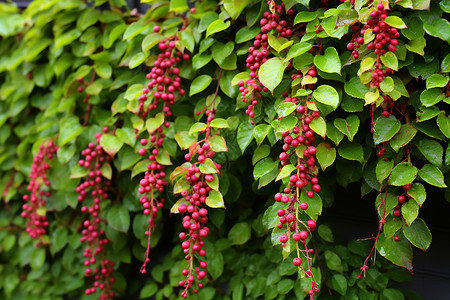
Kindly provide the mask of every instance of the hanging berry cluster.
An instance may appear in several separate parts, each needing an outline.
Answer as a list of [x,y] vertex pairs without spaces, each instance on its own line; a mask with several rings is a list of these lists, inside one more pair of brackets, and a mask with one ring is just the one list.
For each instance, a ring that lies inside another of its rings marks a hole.
[[[319,117],[319,112],[308,109],[306,103],[301,103],[296,109],[296,113],[298,120],[297,125],[290,131],[282,132],[282,137],[284,138],[283,151],[279,156],[283,168],[290,170],[289,174],[295,173],[289,177],[288,185],[279,193],[274,196],[275,201],[286,204],[285,208],[279,209],[277,213],[280,218],[280,222],[277,226],[282,233],[279,239],[285,249],[282,251],[288,255],[294,249],[291,245],[291,237],[294,242],[297,254],[292,263],[304,272],[306,277],[311,278],[311,288],[309,294],[312,296],[320,291],[318,284],[315,280],[312,271],[312,257],[309,255],[315,251],[307,247],[307,240],[311,233],[316,227],[316,222],[312,220],[306,211],[313,201],[315,201],[315,194],[321,190],[317,176],[318,170],[315,159],[316,149],[312,144],[316,139],[315,135],[309,126],[314,119]],[[292,102],[296,104],[300,102],[295,98],[286,97],[284,102]],[[307,259],[306,270],[301,266],[302,262],[301,255]]]
[[[169,157],[167,151],[163,149],[163,144],[165,136],[163,129],[171,126],[167,120],[172,114],[170,107],[174,104],[176,99],[185,94],[185,90],[180,87],[181,78],[178,76],[180,71],[177,65],[182,59],[187,60],[190,58],[188,54],[183,54],[175,48],[178,37],[175,35],[160,42],[158,46],[160,53],[151,70],[145,77],[150,80],[139,99],[139,113],[141,117],[145,119],[151,111],[156,110],[162,99],[162,113],[158,113],[155,117],[148,119],[146,124],[149,138],[143,138],[139,141],[143,147],[139,151],[139,155],[144,156],[149,155],[147,169],[143,177],[140,181],[139,193],[142,194],[140,201],[144,209],[144,214],[149,216],[148,225],[147,229],[145,233],[148,237],[148,241],[143,264],[140,270],[141,273],[146,273],[146,264],[150,261],[149,257],[151,234],[152,229],[155,225],[155,221],[159,211],[163,206],[166,199],[161,196],[169,182],[166,179],[165,167],[162,163],[162,157]],[[156,25],[153,29],[155,33],[160,31],[160,27]]]
[[58,148],[53,142],[50,142],[45,145],[40,145],[38,153],[34,158],[29,177],[31,179],[27,189],[30,193],[23,196],[23,200],[28,202],[22,206],[23,210],[20,217],[28,219],[26,231],[32,238],[38,238],[41,236],[46,234],[46,228],[49,224],[47,220],[45,204],[46,204],[45,197],[50,197],[50,192],[48,189],[50,182],[46,176],[47,171],[50,167],[49,162],[54,156]]
[[181,293],[182,297],[187,298],[189,288],[196,294],[203,285],[202,280],[207,276],[205,271],[207,264],[203,258],[207,252],[203,249],[204,243],[203,239],[209,234],[209,228],[205,225],[208,220],[208,211],[206,206],[213,207],[224,207],[222,196],[218,188],[219,187],[218,178],[216,174],[220,172],[221,166],[212,160],[217,151],[226,151],[225,140],[219,136],[217,131],[212,123],[214,119],[215,109],[208,110],[204,113],[207,115],[207,122],[204,129],[197,131],[205,135],[203,139],[191,145],[185,158],[188,162],[175,169],[171,176],[172,179],[178,179],[174,188],[175,193],[181,192],[182,198],[175,205],[172,209],[172,212],[187,213],[183,218],[182,225],[185,230],[179,234],[187,265],[181,272],[187,279],[179,281],[179,286],[185,288]]
[[[85,92],[86,87],[90,85],[95,80],[96,74],[95,69],[92,74],[91,82],[86,81],[83,77],[81,77],[77,78],[77,81],[81,84],[77,87],[77,91],[82,94],[84,90]],[[86,92],[83,102],[87,104],[85,113],[83,126],[84,126],[88,123],[90,111],[91,111],[91,104],[89,101],[91,95]]]
[[[158,47],[161,52],[153,64],[153,67],[146,77],[149,81],[146,88],[144,88],[142,94],[139,98],[139,114],[143,119],[148,115],[149,111],[156,109],[161,100],[164,102],[163,108],[164,114],[168,117],[172,115],[169,107],[174,104],[177,97],[185,94],[185,90],[180,86],[181,78],[179,77],[180,69],[176,66],[182,59],[187,60],[191,57],[186,53],[182,53],[176,49],[176,42],[179,38],[175,35],[165,39],[158,44]],[[153,29],[155,33],[160,31],[160,27],[156,25]]]
[[386,23],[385,20],[387,18],[388,14],[383,5],[384,4],[379,4],[376,10],[374,10],[370,13],[370,17],[361,30],[357,30],[352,42],[347,45],[347,49],[351,51],[354,58],[359,59],[359,54],[357,50],[359,48],[365,43],[364,36],[368,30],[372,31],[375,37],[374,41],[367,44],[367,48],[374,51],[376,55],[376,61],[371,75],[372,79],[370,86],[378,88],[380,84],[386,76],[390,75],[393,71],[391,68],[382,66],[381,56],[387,52],[396,52],[398,44],[398,40],[400,34],[396,28],[393,28]]
[[[84,203],[81,208],[81,212],[86,213],[88,217],[82,222],[83,227],[81,241],[87,244],[83,254],[85,258],[84,264],[86,267],[84,276],[93,278],[93,286],[85,290],[85,295],[94,294],[99,288],[100,292],[99,299],[114,299],[114,293],[110,285],[116,280],[112,275],[114,268],[114,262],[105,258],[105,248],[109,241],[105,236],[105,232],[102,228],[106,223],[101,214],[101,202],[108,199],[108,191],[111,186],[111,181],[101,171],[108,168],[111,158],[100,145],[101,133],[96,133],[96,143],[91,142],[80,154],[84,157],[77,163],[88,171],[88,174],[76,189],[79,194],[78,201]],[[107,128],[104,128],[103,132],[107,132]]]
[[[251,124],[254,125],[254,119],[255,115],[254,108],[258,103],[258,99],[262,97],[261,94],[262,90],[267,93],[268,89],[262,85],[258,78],[258,70],[267,60],[268,55],[270,54],[268,48],[269,44],[268,41],[269,35],[273,34],[277,36],[277,38],[286,37],[290,37],[292,34],[292,30],[287,27],[287,21],[279,19],[286,9],[284,3],[277,5],[273,0],[269,0],[267,4],[271,7],[271,11],[266,11],[263,18],[260,20],[261,32],[256,36],[252,46],[248,50],[249,54],[246,60],[246,67],[250,69],[250,78],[245,81],[239,82],[239,90],[241,94],[241,98],[244,103],[250,102],[245,112],[252,119]],[[287,13],[291,16],[295,14],[291,8]]]

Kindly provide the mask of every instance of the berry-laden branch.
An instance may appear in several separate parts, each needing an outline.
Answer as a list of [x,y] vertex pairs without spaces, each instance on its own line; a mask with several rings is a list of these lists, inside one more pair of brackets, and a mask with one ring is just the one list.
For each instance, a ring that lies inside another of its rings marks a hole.
[[[80,185],[76,188],[76,192],[80,194],[78,197],[78,201],[84,204],[81,208],[81,212],[87,214],[86,219],[82,222],[83,226],[81,242],[87,243],[83,254],[85,258],[84,265],[86,266],[85,273],[85,277],[92,277],[94,280],[91,288],[85,290],[86,295],[94,294],[99,288],[100,292],[99,300],[113,299],[115,295],[112,289],[111,284],[116,280],[112,275],[114,268],[114,262],[106,258],[105,248],[109,241],[105,236],[105,232],[103,227],[106,223],[101,214],[101,201],[108,199],[108,191],[111,186],[110,176],[103,170],[111,168],[109,164],[111,158],[100,145],[100,139],[102,134],[96,133],[96,143],[92,142],[80,154],[84,157],[77,163],[88,171],[88,175],[83,179]],[[108,131],[104,129],[105,134]]]
[[[285,208],[278,209],[277,213],[280,218],[280,222],[277,226],[278,230],[282,233],[279,239],[283,247],[283,257],[286,258],[295,249],[297,254],[292,263],[303,271],[306,277],[311,278],[311,288],[308,293],[313,300],[315,293],[320,292],[319,285],[316,281],[312,272],[312,257],[309,255],[315,251],[307,247],[307,240],[311,233],[316,227],[316,220],[310,219],[315,213],[308,207],[318,205],[315,202],[321,201],[317,194],[321,189],[317,179],[318,170],[315,159],[316,149],[312,144],[316,139],[314,133],[309,126],[314,119],[319,117],[319,112],[308,108],[306,101],[299,101],[295,98],[286,97],[285,102],[292,102],[299,105],[293,113],[298,119],[297,123],[291,130],[281,133],[284,140],[283,151],[279,156],[283,170],[288,170],[281,178],[286,177],[293,172],[288,181],[282,192],[276,194],[274,198],[276,202],[286,204]],[[302,265],[301,255],[306,258],[306,271]],[[291,237],[295,245],[295,248],[291,243]]]
[[182,227],[186,230],[179,234],[187,265],[181,272],[187,279],[179,281],[179,286],[185,288],[181,293],[182,298],[187,298],[190,288],[195,294],[203,285],[202,280],[207,276],[205,271],[207,264],[203,259],[207,252],[202,248],[204,244],[204,239],[210,231],[206,224],[208,220],[208,211],[206,207],[217,208],[224,207],[223,197],[219,190],[219,180],[217,175],[221,169],[221,165],[212,160],[217,152],[227,150],[224,138],[219,135],[219,128],[227,127],[225,119],[215,119],[216,105],[219,83],[222,72],[220,71],[217,81],[217,88],[212,102],[209,109],[204,108],[207,118],[207,122],[197,130],[204,137],[191,145],[185,158],[188,162],[176,168],[171,175],[171,179],[176,181],[174,187],[174,193],[181,193],[182,198],[177,201],[170,212],[188,214],[183,217]]
[[[268,0],[268,4],[272,10],[264,12],[264,18],[260,19],[261,32],[256,36],[252,46],[248,50],[249,54],[246,60],[246,67],[250,69],[250,78],[240,84],[241,100],[246,103],[249,102],[248,107],[245,112],[250,117],[252,126],[255,124],[254,119],[255,115],[254,108],[258,103],[258,99],[262,98],[261,91],[267,92],[268,91],[267,87],[264,87],[258,78],[258,71],[262,64],[266,62],[270,53],[268,49],[269,45],[269,35],[275,34],[277,39],[292,36],[292,31],[285,20],[280,20],[280,16],[285,12],[285,3],[278,5],[272,0]],[[292,16],[294,12],[290,8],[288,15]]]
[[20,217],[28,219],[26,231],[32,238],[38,238],[46,234],[46,227],[48,227],[49,223],[46,216],[46,204],[45,197],[50,197],[49,185],[50,187],[50,182],[46,176],[47,172],[50,167],[49,163],[53,158],[58,148],[57,145],[50,141],[46,145],[42,144],[39,146],[39,150],[37,154],[34,158],[29,177],[31,179],[27,189],[30,193],[30,194],[23,195],[23,200],[27,202],[22,206],[23,210]]
[[[144,119],[153,111],[160,107],[160,102],[162,99],[162,113],[158,113],[152,118],[147,119],[146,125],[149,136],[148,138],[143,138],[139,141],[143,147],[139,151],[140,156],[146,156],[149,151],[147,170],[144,175],[144,178],[140,180],[140,184],[139,193],[142,194],[140,201],[144,209],[144,214],[149,216],[148,225],[147,229],[145,233],[148,237],[148,241],[143,264],[140,270],[141,273],[146,274],[146,264],[150,261],[149,256],[152,227],[154,228],[158,210],[162,208],[166,199],[161,197],[168,183],[166,176],[164,164],[170,163],[169,154],[163,148],[163,144],[165,136],[162,129],[170,127],[170,123],[166,119],[172,116],[171,107],[177,99],[185,94],[185,90],[180,86],[181,78],[178,76],[180,71],[176,64],[181,63],[181,59],[188,60],[189,54],[183,54],[175,48],[178,37],[175,35],[160,42],[158,46],[160,53],[151,70],[145,77],[150,80],[139,99],[139,116]],[[161,27],[155,26],[154,31],[159,32]]]

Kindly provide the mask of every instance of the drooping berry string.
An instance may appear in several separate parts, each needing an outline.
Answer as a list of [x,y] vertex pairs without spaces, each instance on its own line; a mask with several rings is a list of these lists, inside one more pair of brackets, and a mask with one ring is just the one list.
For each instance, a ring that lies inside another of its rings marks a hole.
[[[305,211],[309,208],[308,201],[314,201],[314,194],[321,190],[317,177],[318,170],[315,159],[316,149],[312,144],[316,139],[314,133],[309,126],[313,119],[319,117],[319,111],[310,111],[304,102],[298,105],[295,114],[298,119],[298,123],[292,130],[281,133],[284,139],[283,152],[278,156],[283,167],[291,165],[290,159],[293,155],[297,157],[296,164],[293,169],[296,173],[290,176],[288,186],[285,187],[281,193],[277,193],[274,198],[277,202],[286,203],[286,208],[278,210],[277,214],[280,218],[280,222],[277,227],[286,230],[280,237],[280,241],[284,248],[291,238],[295,242],[297,255],[293,260],[293,264],[298,267],[304,272],[306,277],[311,278],[311,288],[309,292],[312,299],[320,290],[312,272],[312,257],[309,255],[315,251],[312,249],[308,249],[306,240],[314,230],[316,226],[316,222],[308,217]],[[301,252],[305,258],[306,256],[308,269],[304,270],[301,266],[302,260],[300,257]],[[285,101],[289,102],[300,103],[295,98],[286,97]],[[306,198],[301,198],[302,193],[306,195]],[[305,223],[304,219],[309,219]],[[304,149],[299,152],[298,149]]]
[[[109,242],[105,235],[105,231],[102,228],[106,223],[101,214],[101,201],[108,199],[108,191],[111,186],[111,181],[102,174],[102,166],[110,162],[111,158],[103,149],[100,144],[101,133],[96,133],[96,143],[91,142],[80,154],[84,157],[77,163],[88,171],[88,175],[83,179],[80,185],[76,188],[76,192],[80,194],[77,201],[84,203],[81,208],[81,212],[86,213],[87,217],[82,224],[83,226],[81,242],[87,244],[83,254],[85,258],[84,264],[86,267],[84,276],[93,278],[93,286],[85,290],[86,295],[93,294],[99,289],[100,291],[99,299],[105,300],[114,298],[114,293],[111,286],[115,279],[112,275],[114,268],[114,262],[106,258],[106,246]],[[106,127],[103,132],[107,132]]]
[[185,230],[179,234],[188,267],[182,270],[181,274],[187,278],[179,282],[179,286],[185,288],[181,293],[182,297],[186,298],[190,289],[196,294],[203,285],[202,280],[207,276],[205,271],[207,264],[203,258],[207,252],[202,248],[204,244],[203,238],[209,234],[209,228],[205,225],[208,220],[208,213],[207,206],[214,207],[223,207],[223,201],[222,196],[218,189],[219,184],[217,175],[220,171],[221,165],[212,160],[216,153],[214,150],[218,139],[222,141],[224,148],[216,149],[218,151],[226,151],[225,140],[218,135],[220,131],[212,125],[215,116],[216,108],[215,102],[217,98],[219,83],[222,72],[220,70],[216,92],[209,109],[204,108],[207,118],[206,127],[198,133],[204,134],[204,138],[192,144],[189,149],[189,153],[185,154],[186,163],[181,166],[176,168],[172,176],[179,178],[177,184],[183,187],[180,192],[182,197],[177,203],[176,211],[183,214],[188,213],[183,217],[182,225]]
[[45,198],[50,196],[49,185],[50,187],[50,182],[47,177],[47,172],[50,167],[49,163],[53,158],[58,148],[57,145],[51,141],[46,144],[41,144],[39,147],[39,151],[33,159],[33,163],[31,168],[31,172],[29,176],[30,182],[26,189],[31,193],[29,194],[23,195],[23,200],[28,202],[22,205],[23,211],[20,217],[28,219],[26,231],[32,238],[38,238],[46,234],[46,229],[49,224],[47,220],[45,207],[46,203]]
[[[159,160],[160,155],[164,155],[163,143],[165,136],[163,129],[171,126],[167,120],[172,114],[170,107],[175,103],[176,99],[185,94],[185,90],[180,86],[181,78],[178,76],[180,71],[177,65],[182,59],[187,60],[191,57],[186,53],[182,53],[175,48],[178,37],[175,35],[160,42],[158,46],[160,53],[151,70],[145,77],[150,80],[139,99],[139,114],[144,120],[152,110],[157,110],[162,99],[162,113],[157,114],[152,120],[153,128],[146,128],[149,134],[149,138],[143,138],[139,141],[143,147],[139,151],[140,156],[145,156],[148,154],[149,163],[143,179],[140,180],[140,184],[139,193],[142,194],[140,201],[144,209],[144,214],[149,216],[147,229],[145,233],[148,237],[147,248],[145,253],[144,262],[140,270],[141,273],[146,274],[146,265],[150,261],[149,257],[151,234],[158,212],[164,206],[165,198],[161,197],[168,182],[166,179],[165,167]],[[155,26],[154,31],[159,32],[161,27]]]
[[[246,67],[250,69],[250,79],[239,82],[241,98],[244,103],[250,102],[245,112],[250,117],[252,126],[255,123],[253,119],[255,116],[254,108],[258,103],[258,99],[262,98],[261,93],[263,91],[267,92],[269,90],[261,84],[258,78],[258,70],[268,59],[269,52],[268,47],[269,45],[268,40],[270,34],[275,34],[278,38],[285,37],[290,37],[292,34],[292,29],[288,28],[286,20],[281,20],[280,17],[285,11],[285,7],[284,3],[277,5],[273,0],[269,0],[268,5],[272,8],[264,13],[264,18],[260,19],[261,32],[256,36],[252,46],[248,50],[249,54],[246,60]],[[293,15],[291,8],[288,12],[289,15]]]

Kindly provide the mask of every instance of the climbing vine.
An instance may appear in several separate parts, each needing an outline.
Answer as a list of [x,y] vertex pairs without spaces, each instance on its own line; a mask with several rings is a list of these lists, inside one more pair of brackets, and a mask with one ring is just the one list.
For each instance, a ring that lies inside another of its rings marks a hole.
[[[131,9],[121,0],[70,1],[34,0],[25,10],[5,2],[0,5],[0,171],[1,204],[0,217],[0,293],[4,299],[62,299],[69,297],[84,299],[142,298],[247,299],[262,297],[272,299],[346,297],[400,299],[415,293],[399,289],[395,282],[407,281],[413,274],[413,247],[426,251],[432,244],[432,236],[421,208],[429,203],[430,194],[449,201],[450,129],[449,112],[450,30],[448,1],[327,0],[233,1],[141,0],[141,10]],[[344,245],[327,215],[343,203],[344,193],[360,196],[370,207],[373,230]]]

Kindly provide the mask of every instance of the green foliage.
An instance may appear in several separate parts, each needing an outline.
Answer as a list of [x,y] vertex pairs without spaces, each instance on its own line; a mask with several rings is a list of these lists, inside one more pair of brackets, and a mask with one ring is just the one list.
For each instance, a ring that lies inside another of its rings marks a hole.
[[[388,8],[388,1],[346,1],[326,4],[313,1],[283,1],[285,6],[294,10],[292,15],[282,14],[293,34],[279,37],[275,29],[267,34],[268,59],[255,70],[246,68],[248,51],[260,31],[260,21],[265,11],[274,11],[274,5],[265,1],[236,0],[189,2],[183,0],[143,1],[151,6],[143,15],[129,10],[123,1],[34,1],[23,12],[12,4],[0,4],[0,186],[2,202],[0,216],[0,293],[2,299],[62,299],[67,297],[95,299],[84,294],[85,287],[81,225],[83,218],[75,189],[88,172],[78,164],[80,153],[105,126],[113,130],[101,136],[100,145],[113,160],[101,166],[101,175],[113,182],[109,199],[101,204],[108,240],[107,251],[115,263],[113,288],[117,296],[163,299],[176,299],[180,293],[181,270],[188,267],[177,237],[182,227],[178,209],[184,200],[177,195],[192,187],[185,178],[190,163],[184,162],[184,155],[206,139],[205,130],[214,130],[209,143],[216,156],[199,163],[199,172],[213,176],[207,184],[211,189],[205,200],[210,233],[205,240],[207,280],[198,294],[188,295],[193,299],[302,299],[307,297],[312,283],[292,262],[300,246],[314,248],[318,256],[311,256],[311,271],[320,288],[349,299],[403,299],[404,293],[394,288],[394,281],[406,281],[413,269],[412,246],[427,251],[433,236],[419,213],[430,189],[443,189],[449,202],[450,128],[449,110],[450,30],[448,1],[391,1],[385,22],[400,33],[397,49],[377,56],[368,46],[377,38],[372,29],[366,29],[356,58],[346,47],[381,2]],[[289,184],[290,177],[297,174],[298,162],[305,163],[307,146],[300,144],[281,165],[280,154],[285,132],[295,130],[301,121],[300,105],[318,116],[307,125],[315,134],[315,172],[322,188],[310,197],[311,185],[296,189],[294,210],[301,203],[308,203],[299,221],[317,220],[318,228],[310,231],[304,245],[291,239],[281,247],[280,236],[287,232],[279,228],[280,218],[277,212],[287,205],[273,201],[273,196]],[[351,182],[361,185],[361,195],[373,200],[382,226],[376,243],[377,259],[361,279],[357,279],[373,244],[366,241],[339,244],[332,228],[320,223],[320,217],[340,196],[332,194],[337,186],[347,187]],[[178,93],[170,117],[165,116],[161,104],[144,118],[139,115],[139,98],[148,82],[146,76],[161,52],[157,45],[166,40],[176,41],[176,50],[191,57],[178,63],[180,84],[186,93]],[[150,240],[144,233],[149,225],[147,216],[143,215],[138,192],[140,181],[150,161],[139,154],[139,139],[161,129],[166,137],[155,160],[164,167],[171,185],[164,191],[165,207],[158,215]],[[50,195],[38,214],[47,215],[50,224],[45,235],[34,241],[26,232],[27,221],[20,217],[34,157],[42,144],[51,140],[59,147],[48,173]],[[151,247],[149,272],[143,277],[138,274],[148,243]],[[378,86],[372,84],[372,74],[378,63],[386,72]],[[240,85],[256,79],[265,87],[258,97],[252,85]],[[301,269],[309,271],[307,258],[302,256]],[[242,101],[244,88],[249,89],[248,103]],[[215,119],[207,121],[206,110],[215,112]]]

